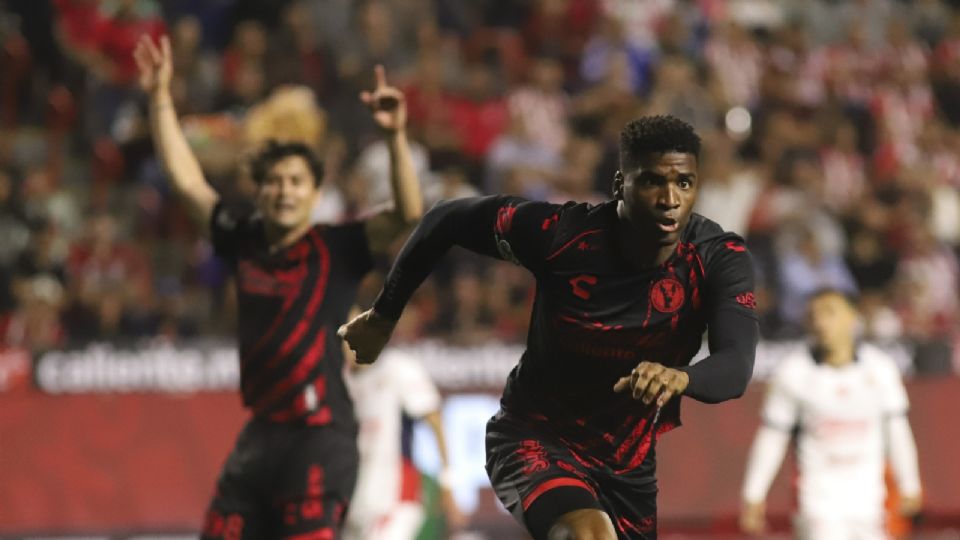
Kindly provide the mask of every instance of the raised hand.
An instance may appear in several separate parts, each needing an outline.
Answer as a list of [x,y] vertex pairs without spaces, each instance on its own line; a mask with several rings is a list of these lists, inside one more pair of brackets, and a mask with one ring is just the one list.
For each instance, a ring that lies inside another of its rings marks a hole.
[[689,377],[687,373],[652,362],[642,362],[632,370],[629,376],[621,377],[614,386],[613,391],[620,392],[630,390],[633,398],[641,400],[646,404],[650,404],[655,400],[658,407],[664,406],[672,397],[682,394],[689,382]]
[[173,66],[170,42],[168,36],[162,36],[158,45],[151,37],[144,35],[139,39],[133,54],[139,70],[139,83],[142,89],[149,94],[169,90],[173,72]]
[[362,313],[338,329],[338,334],[345,342],[348,348],[356,353],[356,359],[359,364],[369,364],[375,361],[389,340],[396,323],[378,314],[372,309]]
[[362,91],[359,97],[367,106],[371,110],[374,120],[381,129],[388,132],[395,132],[405,128],[407,115],[406,106],[403,93],[398,89],[387,84],[385,71],[382,65],[376,65],[375,70],[376,86],[372,92]]

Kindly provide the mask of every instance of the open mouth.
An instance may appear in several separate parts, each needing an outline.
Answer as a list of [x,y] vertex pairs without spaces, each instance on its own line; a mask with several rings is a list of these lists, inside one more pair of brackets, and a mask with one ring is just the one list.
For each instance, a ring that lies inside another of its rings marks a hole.
[[662,218],[657,221],[657,225],[661,231],[668,233],[676,232],[679,228],[679,221],[675,219],[671,218]]

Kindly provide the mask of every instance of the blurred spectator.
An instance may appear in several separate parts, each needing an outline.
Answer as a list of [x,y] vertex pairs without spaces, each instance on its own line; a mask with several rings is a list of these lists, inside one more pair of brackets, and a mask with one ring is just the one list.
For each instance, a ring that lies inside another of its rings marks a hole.
[[203,36],[200,21],[193,16],[186,16],[176,21],[171,30],[171,41],[174,63],[176,70],[172,90],[177,109],[184,114],[193,114],[206,112],[212,109],[220,84],[220,65],[215,55],[202,49]]
[[857,289],[853,278],[843,259],[835,254],[826,253],[812,229],[802,228],[797,244],[782,254],[780,271],[781,279],[780,307],[782,319],[791,331],[799,332],[802,328],[805,306],[811,294],[820,289],[833,289],[853,295]]
[[701,170],[703,171],[695,211],[710,218],[720,224],[725,230],[735,232],[743,236],[747,236],[749,219],[761,189],[761,181],[757,171],[740,163],[735,154],[735,143],[727,136],[719,134],[706,140]]
[[567,118],[569,102],[569,97],[563,89],[563,68],[557,60],[545,56],[533,60],[529,83],[513,91],[508,97],[508,106],[511,115],[522,117],[531,141],[547,150],[554,152],[562,151],[568,136]]
[[561,161],[559,153],[547,147],[537,144],[528,126],[526,116],[512,113],[508,130],[494,142],[487,157],[486,169],[487,173],[484,185],[485,191],[489,193],[503,192],[533,196],[544,194],[544,187],[548,178],[557,173],[561,165]]
[[[389,78],[406,91],[415,159],[429,205],[441,199],[502,192],[538,199],[592,201],[605,199],[618,164],[617,142],[622,125],[641,114],[669,113],[692,122],[704,139],[698,212],[747,237],[757,265],[757,308],[766,337],[790,336],[806,293],[825,284],[859,292],[867,337],[912,343],[920,373],[945,370],[959,335],[957,255],[960,244],[960,16],[956,2],[871,0],[783,2],[768,0],[547,0],[500,2],[373,0],[232,0],[228,2],[53,0],[57,21],[51,33],[44,5],[1,8],[3,129],[0,135],[0,337],[33,349],[97,340],[227,334],[235,315],[235,298],[225,291],[226,270],[168,194],[146,140],[140,97],[131,91],[133,39],[169,28],[177,72],[173,88],[186,132],[214,186],[228,199],[248,197],[253,190],[242,166],[244,151],[271,137],[306,140],[325,158],[324,194],[314,211],[316,221],[338,222],[386,199],[386,147],[371,138],[374,131],[356,98],[373,63],[385,63]],[[418,294],[403,323],[405,339],[444,338],[463,344],[522,339],[532,284],[524,271],[455,254]]]

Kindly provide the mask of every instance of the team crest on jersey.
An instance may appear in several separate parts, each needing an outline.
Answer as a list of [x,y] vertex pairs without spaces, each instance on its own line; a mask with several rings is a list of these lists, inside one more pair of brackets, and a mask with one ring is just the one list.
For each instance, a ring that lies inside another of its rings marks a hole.
[[650,301],[653,307],[658,311],[664,313],[673,313],[679,310],[683,305],[685,298],[685,292],[681,283],[677,280],[673,278],[663,278],[654,283],[650,291]]

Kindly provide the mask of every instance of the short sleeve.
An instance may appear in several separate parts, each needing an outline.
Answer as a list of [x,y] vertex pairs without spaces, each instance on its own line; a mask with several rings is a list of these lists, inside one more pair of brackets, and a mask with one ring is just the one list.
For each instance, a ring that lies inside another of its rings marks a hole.
[[400,395],[401,403],[404,413],[413,418],[420,418],[432,412],[439,410],[441,405],[441,397],[435,385],[422,365],[416,360],[403,355],[396,355],[392,360],[393,381],[401,390]]
[[497,252],[501,259],[522,265],[535,273],[542,268],[554,239],[562,211],[564,207],[556,204],[530,201],[517,197],[500,197],[493,231]]
[[255,227],[251,211],[234,208],[221,201],[217,203],[211,215],[210,228],[211,241],[216,255],[228,261],[233,262],[240,256],[241,242],[250,241],[253,237]]
[[325,233],[331,242],[335,244],[335,252],[342,263],[348,275],[359,280],[374,268],[374,261],[368,240],[365,222],[357,221],[327,227]]
[[719,311],[733,310],[756,319],[755,282],[753,260],[742,240],[738,236],[730,234],[712,245],[705,272],[706,276],[705,299],[711,308]]
[[897,416],[906,413],[909,408],[909,400],[899,371],[894,361],[884,354],[877,351],[876,369],[880,385],[882,409],[885,416]]
[[762,409],[761,415],[764,424],[783,431],[791,431],[799,421],[800,406],[798,399],[791,390],[789,382],[791,375],[788,371],[787,366],[782,366],[777,371],[768,386],[767,393]]

